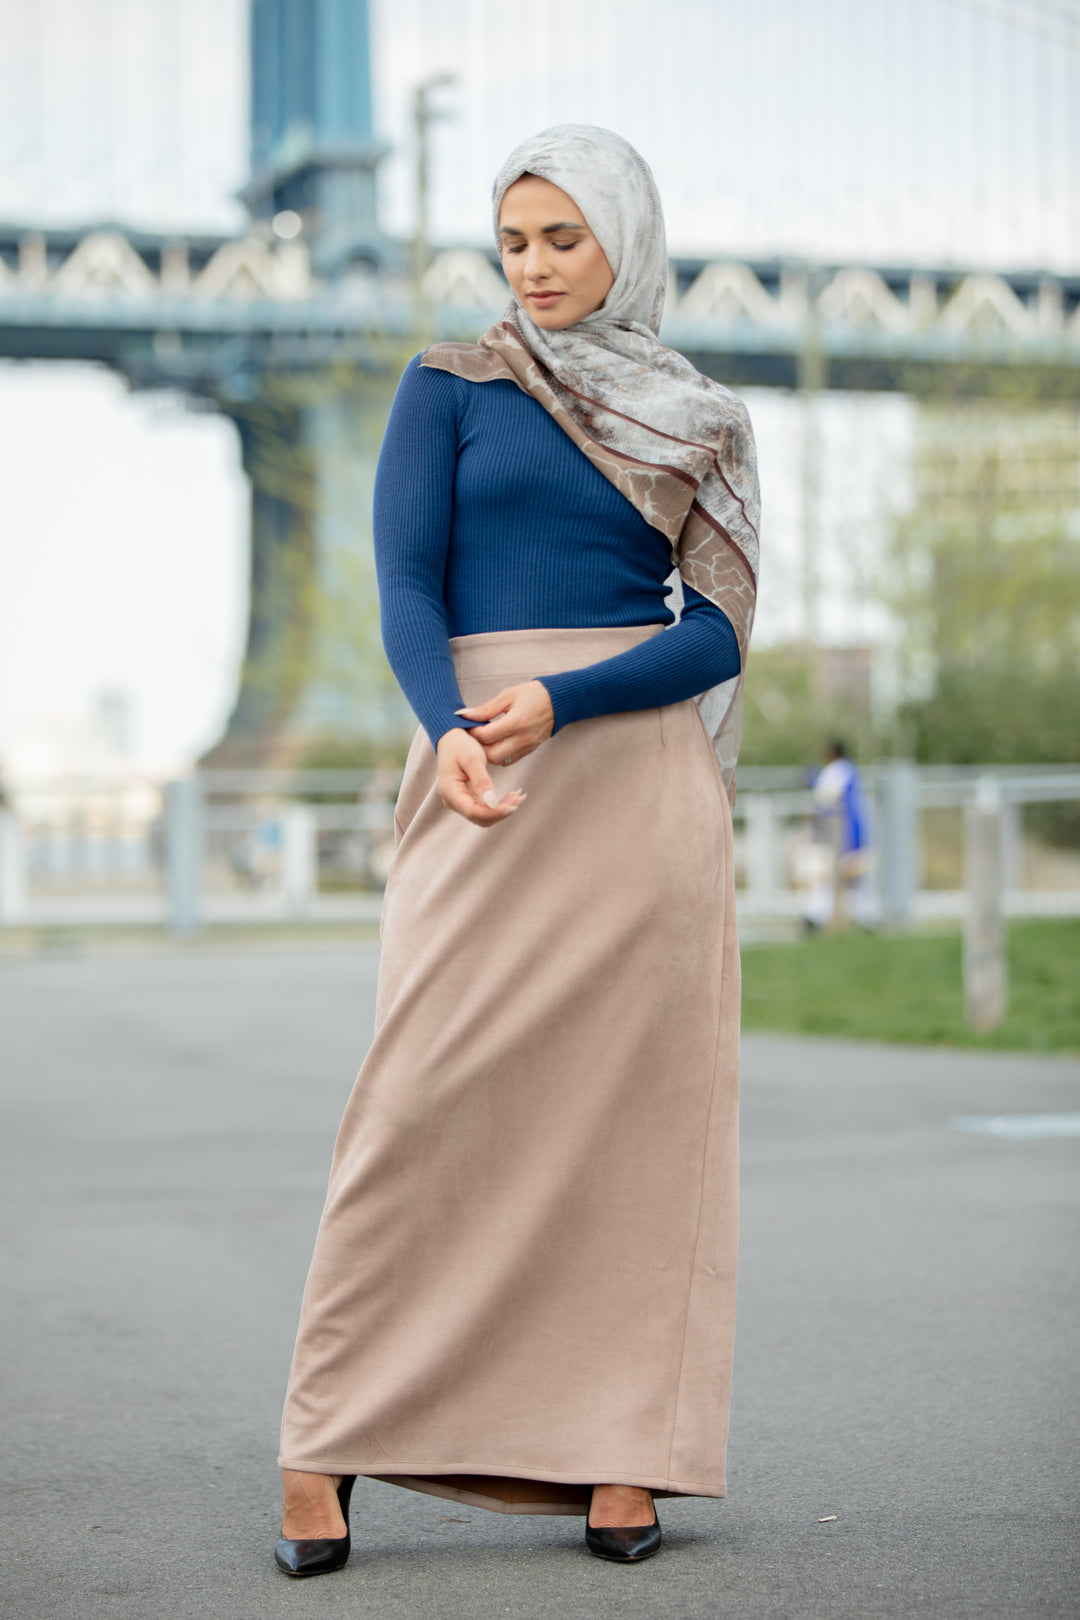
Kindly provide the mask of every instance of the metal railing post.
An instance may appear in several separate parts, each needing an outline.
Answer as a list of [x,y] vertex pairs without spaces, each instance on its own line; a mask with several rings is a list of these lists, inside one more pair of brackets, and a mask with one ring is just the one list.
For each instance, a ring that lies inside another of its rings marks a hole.
[[759,899],[773,898],[783,886],[781,870],[779,829],[775,803],[771,795],[765,792],[752,792],[743,795],[746,833],[746,868],[748,893]]
[[290,915],[298,919],[307,915],[317,894],[317,825],[315,808],[310,804],[295,803],[288,806],[282,814],[282,877],[285,902]]
[[25,848],[20,824],[14,810],[6,806],[0,806],[0,924],[8,925],[20,923],[25,919],[27,897]]
[[1000,805],[1001,859],[1001,889],[1003,896],[1022,891],[1024,887],[1025,867],[1023,837],[1023,805],[1003,796]]
[[188,935],[197,931],[201,923],[202,873],[204,841],[202,784],[197,774],[167,784],[165,790],[166,873],[167,917],[169,927],[175,934]]
[[1007,1002],[1007,967],[1002,906],[1002,798],[1000,785],[991,775],[978,779],[973,800],[964,804],[964,871],[966,895],[963,960],[965,1011],[967,1023],[978,1034],[996,1028],[1005,1018]]
[[910,921],[917,879],[918,857],[918,827],[917,770],[913,762],[905,760],[888,760],[879,767],[878,784],[878,811],[876,822],[879,856],[878,868],[882,909],[886,923],[902,928]]

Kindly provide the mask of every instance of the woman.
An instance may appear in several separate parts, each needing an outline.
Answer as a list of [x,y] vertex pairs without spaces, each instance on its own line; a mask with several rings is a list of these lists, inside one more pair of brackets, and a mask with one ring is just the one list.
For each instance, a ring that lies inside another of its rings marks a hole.
[[[375,499],[376,552],[387,655],[420,720],[397,805],[397,848],[384,903],[376,1034],[343,1119],[302,1313],[281,1437],[286,1501],[277,1563],[290,1574],[324,1573],[348,1557],[347,1498],[357,1473],[497,1511],[586,1515],[589,1550],[623,1562],[651,1555],[661,1543],[653,1495],[722,1495],[734,1312],[739,967],[734,925],[730,813],[741,679],[755,596],[757,495],[753,442],[744,406],[656,338],[668,278],[662,214],[649,168],[619,136],[589,126],[557,126],[518,147],[495,181],[495,227],[513,303],[478,345],[435,344],[407,367],[381,452]],[[664,584],[674,562],[682,579],[682,616],[673,624]]]

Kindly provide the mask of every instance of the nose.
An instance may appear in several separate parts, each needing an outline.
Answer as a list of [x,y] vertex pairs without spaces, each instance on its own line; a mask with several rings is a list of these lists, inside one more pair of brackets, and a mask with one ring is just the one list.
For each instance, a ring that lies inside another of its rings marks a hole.
[[541,240],[527,244],[524,255],[524,272],[526,280],[531,282],[547,280],[550,276],[551,270],[548,255],[548,245]]

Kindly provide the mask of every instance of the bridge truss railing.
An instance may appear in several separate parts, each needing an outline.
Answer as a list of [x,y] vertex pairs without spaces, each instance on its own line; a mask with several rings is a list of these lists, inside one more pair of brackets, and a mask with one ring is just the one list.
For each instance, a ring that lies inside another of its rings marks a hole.
[[[380,362],[371,341],[387,337],[407,347],[414,317],[412,291],[400,273],[363,266],[338,283],[316,275],[302,241],[277,241],[267,226],[257,223],[242,237],[181,240],[108,228],[78,233],[0,225],[0,355],[27,358],[99,359],[119,368],[138,386],[170,386],[214,397],[252,371]],[[809,347],[826,363],[820,387],[905,388],[927,369],[1028,367],[1033,374],[1071,372],[1080,367],[1080,276],[1045,272],[743,260],[732,258],[672,259],[663,336],[672,346],[747,382],[794,387]],[[491,254],[471,246],[438,251],[424,278],[424,299],[437,336],[472,338],[505,308],[508,292]]]

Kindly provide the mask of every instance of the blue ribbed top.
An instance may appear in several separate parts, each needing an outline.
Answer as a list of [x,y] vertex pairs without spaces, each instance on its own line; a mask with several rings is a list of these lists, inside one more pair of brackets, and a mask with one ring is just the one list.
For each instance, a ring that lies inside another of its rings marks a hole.
[[684,587],[685,605],[678,624],[666,603],[665,580],[671,570],[669,544],[592,464],[541,405],[508,379],[475,384],[421,364],[419,355],[406,368],[395,397],[378,463],[374,500],[374,536],[384,644],[394,674],[434,746],[449,728],[469,725],[454,714],[463,705],[448,644],[450,637],[505,630],[665,624],[671,629],[621,654],[577,670],[542,677],[554,707],[555,728],[586,717],[662,706],[696,695],[738,673],[741,657],[727,615],[701,595]]

